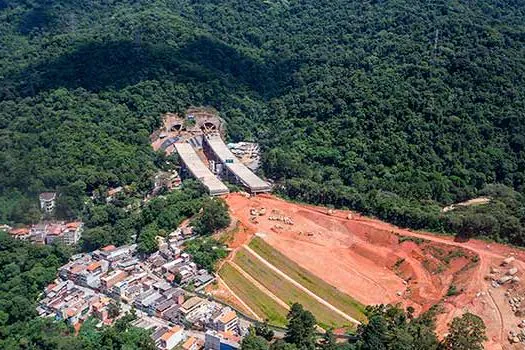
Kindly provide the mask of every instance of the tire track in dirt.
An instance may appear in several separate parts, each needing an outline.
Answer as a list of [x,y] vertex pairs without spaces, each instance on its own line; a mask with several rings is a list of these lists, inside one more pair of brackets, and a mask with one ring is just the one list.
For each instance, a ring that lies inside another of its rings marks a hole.
[[498,305],[492,295],[491,291],[489,290],[488,289],[487,293],[489,296],[491,301],[495,307],[496,310],[500,321],[500,338],[501,340],[504,339],[504,322],[502,313]]
[[360,326],[361,322],[350,316],[341,310],[337,308],[309,290],[293,279],[284,273],[246,245],[243,247],[251,254],[273,271],[313,298],[317,301],[330,309],[346,319]]
[[[339,210],[331,210],[317,206],[292,203],[268,194],[260,195],[255,199],[247,199],[230,194],[227,199],[236,216],[254,233],[261,232],[266,232],[278,242],[288,238],[280,232],[269,232],[274,224],[263,219],[260,224],[254,224],[249,221],[248,207],[262,207],[275,209],[295,219],[295,231],[309,229],[307,221],[315,220],[317,215],[342,223],[348,223],[354,225],[358,232],[349,231],[355,235],[362,233],[366,234],[370,230],[378,230],[378,241],[364,242],[369,245],[378,247],[385,242],[381,241],[388,232],[392,235],[423,238],[431,243],[442,243],[450,248],[457,247],[479,256],[479,265],[469,272],[464,272],[459,283],[464,283],[466,288],[462,296],[446,302],[449,307],[446,316],[456,315],[470,309],[471,305],[486,322],[490,340],[485,345],[488,350],[503,350],[506,339],[505,331],[516,325],[517,320],[507,312],[505,299],[497,290],[490,294],[490,287],[485,275],[492,265],[498,265],[501,260],[510,256],[516,256],[515,266],[521,271],[525,271],[525,252],[515,247],[481,241],[474,239],[466,241],[458,241],[451,237],[401,228],[378,220],[366,217],[354,212]],[[487,292],[485,301],[475,302],[473,297],[481,291]],[[445,334],[446,330],[445,324],[446,320],[443,316],[437,325]],[[367,270],[361,270],[354,272],[356,276],[369,275]],[[280,248],[298,249],[292,244],[281,244]],[[307,219],[295,218],[301,210],[307,212],[303,215]],[[311,249],[316,249],[319,243],[315,241]],[[304,243],[303,236],[296,239]],[[384,288],[390,290],[389,285],[385,284]],[[373,281],[366,280],[367,285]],[[300,253],[296,258],[302,258]],[[339,251],[332,251],[337,255]],[[330,233],[325,233],[331,238]]]

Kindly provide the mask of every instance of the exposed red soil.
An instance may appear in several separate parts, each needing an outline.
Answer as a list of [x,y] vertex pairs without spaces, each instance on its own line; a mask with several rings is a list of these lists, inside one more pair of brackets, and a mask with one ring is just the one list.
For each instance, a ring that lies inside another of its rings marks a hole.
[[[444,335],[452,318],[468,310],[484,318],[489,339],[486,349],[512,349],[506,339],[509,329],[515,329],[519,319],[511,312],[504,296],[507,286],[492,289],[485,277],[490,271],[490,266],[498,266],[504,258],[513,255],[517,260],[513,263],[521,272],[524,268],[525,255],[523,251],[507,246],[475,240],[456,242],[453,238],[425,233],[417,233],[347,211],[330,211],[325,208],[291,203],[269,195],[247,198],[239,194],[230,194],[224,197],[229,205],[232,216],[243,224],[238,238],[234,239],[234,247],[248,241],[255,232],[268,243],[292,260],[321,278],[365,304],[396,303],[414,307],[417,313],[427,310],[433,305],[442,301],[443,311],[438,317],[437,330],[440,336]],[[257,217],[255,221],[250,219],[250,208],[266,208],[266,215]],[[458,295],[446,298],[447,291],[452,283],[462,292]],[[270,216],[287,217],[294,221],[292,226],[281,221],[269,220]]]

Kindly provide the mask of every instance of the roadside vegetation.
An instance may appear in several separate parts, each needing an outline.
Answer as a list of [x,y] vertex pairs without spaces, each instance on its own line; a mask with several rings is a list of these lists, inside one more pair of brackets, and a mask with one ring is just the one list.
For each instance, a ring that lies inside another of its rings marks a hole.
[[265,336],[264,327],[254,327],[250,329],[250,334],[244,338],[241,346],[241,350],[391,350],[481,350],[486,339],[485,328],[482,320],[473,314],[467,313],[460,317],[454,318],[449,327],[447,336],[440,342],[435,334],[435,312],[434,308],[418,317],[414,317],[410,310],[405,311],[395,306],[380,305],[366,308],[369,322],[359,327],[355,336],[351,338],[350,343],[337,341],[333,331],[329,330],[321,336],[315,330],[316,319],[312,313],[299,304],[294,303],[287,316],[288,324],[284,339],[269,343]]

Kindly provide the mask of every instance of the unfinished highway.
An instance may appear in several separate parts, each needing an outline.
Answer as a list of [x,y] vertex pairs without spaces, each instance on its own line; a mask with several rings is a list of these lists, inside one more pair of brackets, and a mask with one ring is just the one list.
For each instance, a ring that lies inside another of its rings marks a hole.
[[271,189],[270,185],[257,176],[240,161],[230,150],[218,134],[207,134],[203,140],[203,149],[207,157],[223,165],[222,175],[233,182],[237,182],[240,183],[252,193],[256,193],[269,192]]
[[193,177],[200,181],[208,190],[210,195],[215,196],[229,193],[229,189],[213,174],[199,157],[193,147],[188,143],[175,143],[175,148],[180,157],[184,167],[191,175]]

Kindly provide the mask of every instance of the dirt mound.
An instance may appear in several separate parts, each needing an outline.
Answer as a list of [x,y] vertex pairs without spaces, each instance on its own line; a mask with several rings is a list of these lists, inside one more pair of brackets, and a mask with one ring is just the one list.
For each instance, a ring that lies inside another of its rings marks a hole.
[[[486,279],[491,267],[500,264],[503,259],[513,254],[515,261],[511,264],[521,271],[525,266],[523,252],[510,247],[473,240],[461,243],[447,237],[409,231],[347,211],[333,210],[319,207],[290,203],[269,195],[265,195],[249,198],[236,194],[225,195],[233,217],[242,223],[242,241],[258,232],[265,241],[301,266],[364,304],[400,303],[404,306],[413,306],[417,312],[423,312],[439,302],[444,312],[438,316],[438,333],[443,336],[451,319],[468,310],[480,315],[486,323],[489,340],[486,345],[486,349],[506,349],[508,331],[516,329],[519,320],[509,308],[509,285],[494,286],[493,280],[496,276]],[[250,214],[250,208],[266,208],[268,212],[254,219]]]

